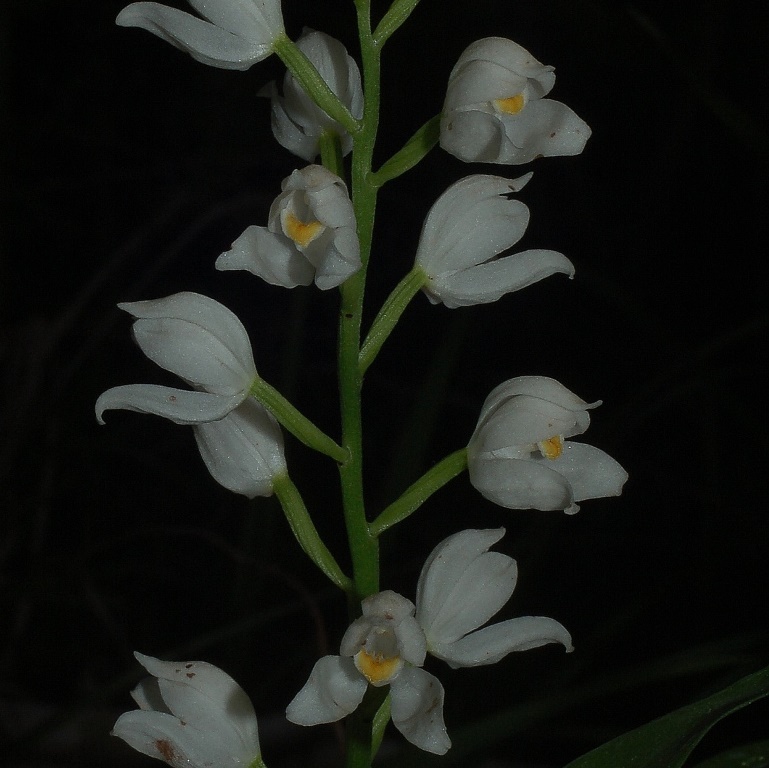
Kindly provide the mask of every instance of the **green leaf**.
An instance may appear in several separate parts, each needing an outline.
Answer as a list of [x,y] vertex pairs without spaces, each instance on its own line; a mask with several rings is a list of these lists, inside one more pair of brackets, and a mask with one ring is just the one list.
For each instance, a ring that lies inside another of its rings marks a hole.
[[[711,727],[728,715],[769,694],[769,666],[762,670],[746,677],[724,689],[691,705],[686,706],[619,737],[597,748],[570,763],[566,768],[680,768],[695,747]],[[766,764],[757,762],[755,768]],[[746,763],[750,768],[754,768],[753,764]]]
[[744,745],[729,750],[698,764],[693,768],[769,768],[769,740]]

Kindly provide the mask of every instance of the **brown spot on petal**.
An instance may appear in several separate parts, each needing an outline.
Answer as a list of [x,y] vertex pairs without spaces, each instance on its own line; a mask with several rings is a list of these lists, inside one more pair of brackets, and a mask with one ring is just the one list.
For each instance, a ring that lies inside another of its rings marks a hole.
[[162,759],[168,763],[172,763],[177,757],[174,747],[170,742],[164,739],[156,739],[154,745]]

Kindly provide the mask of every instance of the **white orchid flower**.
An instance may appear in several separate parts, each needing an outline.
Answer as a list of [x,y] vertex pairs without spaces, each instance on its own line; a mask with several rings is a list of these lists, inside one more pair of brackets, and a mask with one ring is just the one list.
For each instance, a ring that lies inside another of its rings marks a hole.
[[516,244],[524,234],[529,220],[529,208],[520,201],[509,199],[510,194],[521,190],[531,177],[530,173],[514,180],[488,175],[474,175],[463,178],[447,189],[430,209],[423,226],[415,261],[427,277],[423,290],[432,303],[442,303],[451,308],[495,301],[505,294],[525,287],[555,273],[574,275],[574,267],[566,257],[555,251],[535,249],[500,257],[501,253]]
[[259,404],[246,398],[257,376],[250,343],[245,328],[233,313],[215,300],[196,293],[182,292],[162,299],[118,304],[135,317],[133,336],[145,355],[163,368],[177,375],[191,386],[192,390],[145,384],[119,386],[106,391],[97,400],[95,408],[98,422],[104,424],[103,412],[113,409],[123,409],[162,416],[177,424],[193,426],[201,454],[214,479],[227,488],[250,497],[272,494],[272,478],[286,471],[281,432],[273,417]]
[[[274,81],[265,86],[260,95],[268,96],[272,103],[271,123],[274,136],[280,144],[294,154],[309,162],[313,162],[320,152],[320,139],[322,134],[335,134],[340,137],[343,155],[347,155],[352,149],[352,137],[338,122],[330,117],[315,103],[298,82],[292,73],[288,70],[283,81],[283,96],[279,94]],[[363,95],[360,72],[357,65],[340,41],[322,32],[305,29],[296,44],[314,66],[322,78],[354,118],[361,119],[363,111]]]
[[361,267],[360,249],[354,212],[345,184],[340,178],[322,166],[311,165],[294,172],[282,182],[282,192],[273,202],[269,214],[267,227],[249,226],[234,243],[232,248],[217,258],[216,268],[220,270],[245,269],[272,284],[290,288],[315,282],[318,288],[325,290],[339,286]]
[[561,643],[569,653],[573,650],[570,633],[558,622],[548,617],[519,617],[480,628],[505,605],[511,597],[517,583],[517,565],[514,559],[501,553],[488,551],[489,547],[504,537],[505,528],[486,530],[466,530],[448,537],[435,548],[424,565],[418,582],[416,619],[425,634],[428,653],[447,662],[452,668],[480,666],[496,663],[509,653],[527,650],[551,643]]
[[125,7],[115,21],[119,26],[143,28],[189,54],[198,61],[218,68],[245,70],[272,54],[275,40],[285,35],[280,0],[188,0],[189,4],[203,16],[204,20],[185,12],[153,2],[137,2]]
[[116,722],[112,733],[143,754],[162,760],[174,768],[245,768],[262,766],[257,721],[251,701],[239,685],[225,672],[206,662],[166,662],[135,652],[136,658],[152,676],[142,681],[130,694],[141,709],[124,713]]
[[506,381],[492,391],[485,401],[475,430],[468,446],[468,465],[470,481],[484,497],[504,507],[516,509],[562,510],[569,514],[577,513],[581,500],[619,495],[628,475],[616,461],[601,450],[587,444],[570,442],[568,438],[583,433],[591,423],[587,410],[598,406],[601,402],[587,403],[552,378],[536,376],[523,376]]
[[524,164],[539,156],[575,155],[581,153],[591,132],[586,123],[564,104],[545,98],[555,83],[553,67],[543,65],[521,46],[505,38],[489,37],[472,43],[461,55],[450,76],[441,119],[440,144],[449,153],[466,162],[485,162],[505,164]]
[[361,702],[369,684],[378,687],[390,685],[391,715],[395,727],[414,745],[434,754],[443,754],[452,746],[443,719],[444,688],[439,680],[421,668],[428,652],[457,668],[495,663],[509,653],[559,641],[571,652],[571,636],[556,620],[540,617],[518,618],[477,629],[501,609],[513,593],[517,573],[514,559],[486,550],[504,535],[504,529],[487,531],[467,530],[450,537],[438,545],[427,560],[419,578],[416,604],[389,590],[366,598],[362,603],[362,616],[351,624],[341,641],[340,656],[325,656],[316,663],[308,681],[287,708],[287,719],[303,726],[333,722],[353,712]]

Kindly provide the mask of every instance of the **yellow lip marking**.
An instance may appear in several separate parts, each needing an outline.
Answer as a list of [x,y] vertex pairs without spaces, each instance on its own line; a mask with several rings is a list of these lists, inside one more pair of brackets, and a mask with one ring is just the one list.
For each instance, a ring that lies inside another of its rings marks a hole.
[[372,656],[362,649],[356,656],[357,668],[368,680],[372,684],[380,683],[389,679],[396,673],[402,661],[398,656],[386,658],[378,654]]
[[539,449],[544,457],[548,459],[556,459],[563,453],[563,438],[557,435],[546,440],[542,441],[537,444]]
[[290,212],[284,217],[283,226],[285,234],[295,242],[300,247],[305,248],[310,245],[314,239],[320,235],[325,228],[323,224],[319,221],[303,222]]
[[522,93],[509,97],[495,100],[495,107],[501,112],[512,115],[520,112],[525,107],[525,98],[523,93]]

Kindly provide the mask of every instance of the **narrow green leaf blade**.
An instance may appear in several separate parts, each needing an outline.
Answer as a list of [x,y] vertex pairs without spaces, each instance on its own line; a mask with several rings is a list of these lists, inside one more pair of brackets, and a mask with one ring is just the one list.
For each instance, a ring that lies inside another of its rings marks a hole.
[[745,677],[717,693],[673,712],[612,740],[570,763],[566,768],[680,768],[695,747],[713,725],[728,715],[769,694],[769,666],[760,671]]
[[769,739],[736,747],[697,764],[694,768],[769,768]]

